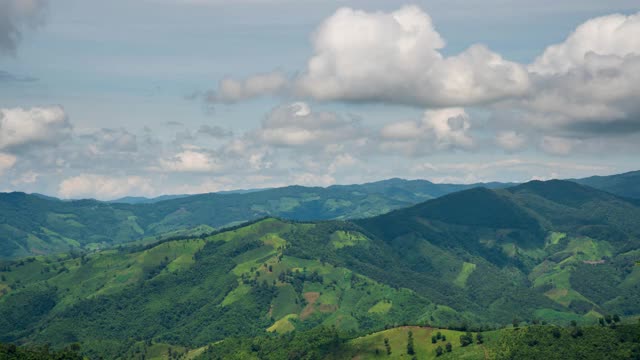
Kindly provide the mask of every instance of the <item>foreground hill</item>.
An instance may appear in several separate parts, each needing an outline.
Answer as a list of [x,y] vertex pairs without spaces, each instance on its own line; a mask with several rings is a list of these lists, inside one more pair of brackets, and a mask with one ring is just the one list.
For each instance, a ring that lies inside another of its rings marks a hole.
[[334,326],[342,335],[353,336],[396,324],[502,326],[515,320],[544,321],[557,324],[594,323],[608,313],[627,317],[640,314],[640,250],[640,208],[621,198],[569,181],[532,182],[504,190],[470,189],[376,217],[350,222],[337,221],[302,223],[269,218],[212,235],[164,240],[155,244],[100,251],[82,255],[37,257],[0,264],[0,342],[50,343],[58,347],[79,341],[90,355],[111,358],[153,343],[186,349],[196,349],[227,338],[311,330],[323,326]]
[[[453,192],[478,186],[499,187],[504,185],[499,183],[468,185],[435,184],[420,180],[412,181],[394,179],[375,183],[323,188],[294,186],[250,192],[219,194],[215,193],[189,196],[164,197],[165,201],[140,202],[134,204],[101,202],[93,200],[63,201],[39,195],[29,195],[22,193],[0,193],[0,259],[64,252],[75,249],[94,250],[176,231],[189,229],[189,233],[199,233],[267,216],[275,216],[296,220],[318,220],[356,218],[376,215]],[[184,234],[183,230],[170,236]]]
[[316,359],[415,359],[419,360],[452,359],[482,360],[489,359],[538,359],[543,360],[588,359],[640,359],[640,324],[613,324],[605,326],[574,326],[563,328],[555,326],[542,326],[538,325],[481,332],[470,332],[415,326],[405,326],[386,330],[353,339],[343,340],[329,329],[298,334],[291,337],[260,337],[249,339],[229,339],[210,346],[199,355],[196,359],[291,359],[295,358]]

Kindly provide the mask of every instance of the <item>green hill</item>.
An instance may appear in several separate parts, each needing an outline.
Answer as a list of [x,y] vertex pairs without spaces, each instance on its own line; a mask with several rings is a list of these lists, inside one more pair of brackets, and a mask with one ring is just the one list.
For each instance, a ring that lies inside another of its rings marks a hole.
[[296,186],[260,191],[203,194],[190,196],[166,196],[155,199],[128,199],[133,204],[100,202],[93,200],[63,201],[41,195],[29,195],[22,193],[0,193],[0,259],[64,252],[72,250],[93,250],[153,237],[173,231],[193,229],[199,227],[218,228],[256,219],[267,216],[275,216],[296,220],[318,220],[356,218],[376,215],[456,191],[476,186],[500,187],[505,185],[497,183],[468,185],[435,184],[420,180],[412,181],[393,179],[369,184],[316,188]]
[[596,176],[572,180],[578,183],[599,189],[621,196],[631,198],[640,199],[640,171],[634,171],[621,174],[606,176]]
[[[445,359],[466,359],[470,360],[503,359],[561,360],[570,359],[640,359],[640,325],[626,325],[573,327],[542,326],[538,325],[481,332],[470,332],[415,326],[406,326],[390,329],[351,339],[343,339],[328,329],[297,334],[290,337],[258,337],[250,339],[229,339],[209,347],[199,355],[198,359],[356,359],[364,360],[377,359],[413,359],[422,360]],[[463,342],[463,338],[472,340]]]
[[[510,325],[514,319],[531,322],[594,324],[606,314],[618,314],[625,318],[640,315],[640,267],[635,265],[640,257],[640,207],[610,194],[567,181],[533,182],[502,190],[471,189],[371,218],[353,221],[298,222],[269,218],[209,235],[168,238],[157,242],[86,253],[55,256],[40,256],[0,263],[0,341],[33,344],[51,343],[56,348],[79,342],[87,355],[130,358],[146,349],[189,352],[229,338],[243,339],[270,334],[290,334],[334,327],[341,337],[352,338],[391,326],[405,324],[460,328],[465,324],[476,328]],[[416,331],[416,340],[427,335]]]

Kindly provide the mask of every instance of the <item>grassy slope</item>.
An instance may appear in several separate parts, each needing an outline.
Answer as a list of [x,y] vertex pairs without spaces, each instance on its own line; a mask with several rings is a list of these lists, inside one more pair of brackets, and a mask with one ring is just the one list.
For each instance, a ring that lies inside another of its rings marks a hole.
[[[412,358],[407,353],[408,334],[410,330],[414,339],[414,344],[415,356],[419,359],[436,359],[436,348],[439,346],[444,349],[446,343],[452,343],[452,353],[449,355],[456,355],[448,358],[465,359],[484,359],[485,352],[483,346],[475,346],[461,347],[459,339],[464,332],[451,330],[411,326],[407,326],[378,332],[349,341],[350,351],[352,356],[362,360],[377,359],[403,359]],[[431,339],[438,332],[445,336],[446,340],[439,340],[434,344]],[[387,355],[386,349],[384,341],[385,338],[389,340],[391,355]]]
[[[199,354],[199,359],[273,359],[294,358],[317,359],[356,359],[360,360],[377,359],[414,359],[421,360],[444,359],[465,359],[474,360],[497,359],[542,359],[546,360],[563,359],[640,359],[640,324],[618,324],[614,326],[561,327],[540,325],[481,332],[482,342],[477,341],[477,332],[471,333],[474,342],[463,347],[461,343],[461,337],[466,332],[413,326],[405,326],[386,330],[355,338],[331,341],[331,331],[298,334],[286,337],[262,337],[250,339],[230,339],[213,345]],[[414,354],[408,354],[408,346],[409,331],[413,334]],[[447,338],[432,344],[432,336],[438,333]],[[436,350],[440,346],[444,351],[437,357]],[[451,344],[451,353],[445,350],[447,342]],[[388,342],[390,353],[388,355],[385,338]]]

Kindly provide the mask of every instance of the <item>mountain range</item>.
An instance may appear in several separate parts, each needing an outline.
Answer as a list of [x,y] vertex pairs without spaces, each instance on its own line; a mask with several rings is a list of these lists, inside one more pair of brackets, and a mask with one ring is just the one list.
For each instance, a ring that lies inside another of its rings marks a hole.
[[268,216],[275,216],[295,220],[319,220],[357,218],[380,214],[453,192],[479,186],[494,188],[508,186],[500,183],[465,185],[435,184],[427,181],[393,179],[385,181],[360,185],[332,186],[327,188],[294,186],[267,190],[204,194],[188,196],[164,196],[162,201],[135,199],[134,203],[102,202],[90,199],[84,200],[64,201],[53,198],[21,193],[0,193],[0,258],[13,258],[62,252],[74,250],[93,250],[134,241],[155,241],[163,237],[188,234],[198,234]]
[[[534,181],[506,188],[475,187],[374,216],[341,220],[341,211],[323,212],[328,220],[310,222],[311,212],[298,212],[296,219],[275,218],[259,211],[252,222],[208,233],[180,233],[115,248],[2,261],[0,270],[0,342],[49,343],[59,348],[79,341],[88,357],[135,358],[151,347],[214,354],[205,350],[214,344],[234,344],[229,339],[304,332],[333,327],[340,336],[354,337],[405,324],[455,329],[501,327],[511,323],[594,324],[609,313],[632,319],[640,314],[640,206],[631,200],[570,181]],[[107,209],[147,229],[153,224],[131,206],[84,201],[84,210],[107,215]],[[189,197],[157,203],[150,213],[160,217],[177,202],[192,215],[208,211],[194,206]],[[304,198],[307,187],[268,190],[282,194],[278,203],[283,214],[296,214],[282,203],[293,192]],[[236,209],[244,194],[195,196],[203,201],[233,198]],[[15,194],[14,208],[34,206],[25,194]],[[321,188],[308,202],[327,204]],[[226,217],[216,224],[232,223]],[[248,195],[264,196],[266,190]],[[297,205],[298,209],[319,209]],[[355,189],[342,189],[352,195]],[[365,197],[380,197],[367,192]]]
[[[246,190],[195,195],[167,195],[151,199],[132,197],[106,202],[88,199],[84,200],[64,201],[39,194],[9,193],[0,193],[0,258],[7,259],[77,250],[94,250],[135,241],[149,242],[172,236],[203,233],[267,216],[273,216],[293,220],[353,219],[374,216],[458,191],[479,187],[494,189],[504,188],[516,185],[511,183],[447,184],[435,184],[425,180],[390,179],[383,181],[357,185],[336,185],[325,188],[295,186],[261,190]],[[640,171],[615,176],[586,178],[574,181],[609,191],[617,195],[633,198],[640,194]]]

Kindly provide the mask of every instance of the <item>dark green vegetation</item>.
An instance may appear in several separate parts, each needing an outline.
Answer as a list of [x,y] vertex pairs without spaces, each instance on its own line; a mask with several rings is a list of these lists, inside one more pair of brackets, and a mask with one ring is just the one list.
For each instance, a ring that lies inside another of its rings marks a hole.
[[[229,339],[209,347],[199,355],[198,359],[355,359],[363,360],[376,359],[464,359],[473,360],[496,359],[543,359],[547,360],[583,359],[587,360],[614,359],[640,359],[640,325],[628,325],[571,327],[543,326],[537,325],[514,329],[505,329],[483,332],[467,332],[411,326],[390,329],[353,339],[341,339],[338,333],[330,329],[318,329],[275,338],[267,336],[241,339]],[[434,343],[430,340],[437,332],[452,340],[439,340]],[[479,337],[483,340],[467,342],[457,340]],[[411,354],[408,347],[411,342],[413,345]]]
[[198,233],[267,216],[275,216],[295,220],[315,220],[356,218],[376,215],[456,191],[476,186],[499,187],[504,185],[496,183],[472,185],[458,185],[436,184],[420,180],[412,181],[393,179],[370,184],[316,188],[296,186],[260,191],[219,194],[215,193],[190,196],[164,196],[165,201],[134,199],[135,204],[98,202],[94,200],[62,201],[40,195],[29,195],[22,193],[0,193],[0,259],[65,252],[76,249],[93,250],[143,239],[153,240],[161,234],[178,230],[195,229],[189,233]]
[[581,184],[589,186],[609,192],[620,196],[637,199],[640,199],[640,171],[635,171],[617,175],[605,176],[596,176],[580,179],[572,180]]
[[[303,333],[334,326],[340,338],[349,338],[395,325],[416,324],[460,328],[465,324],[473,328],[540,322],[565,325],[573,321],[580,325],[595,324],[607,314],[619,314],[624,319],[640,314],[640,267],[635,265],[640,257],[640,206],[604,192],[566,181],[533,182],[498,191],[479,188],[455,193],[405,209],[363,220],[302,223],[269,218],[212,235],[162,240],[158,242],[81,254],[34,257],[0,263],[0,342],[41,344],[49,341],[56,348],[79,342],[87,355],[132,358],[171,350],[172,354],[200,353],[213,343],[234,348],[233,340],[243,349],[251,337],[262,337],[266,351],[280,351],[276,340],[264,334],[285,334],[293,350],[305,342]],[[441,331],[447,341],[438,340],[432,345],[431,334],[415,328],[412,333],[415,354],[433,346],[442,348],[442,357],[453,356],[459,348],[482,350],[474,333],[463,348],[459,336],[468,334]],[[390,334],[379,338],[380,353],[386,353],[385,336],[392,354],[408,353],[408,333],[398,338]],[[335,335],[323,333],[320,355],[333,354]],[[488,332],[481,340],[488,346],[496,341]],[[453,343],[451,355],[447,355],[447,342]]]
[[70,346],[62,350],[52,350],[47,346],[21,347],[11,344],[0,344],[0,359],[5,360],[82,360],[83,356],[79,354],[80,346],[76,344]]

